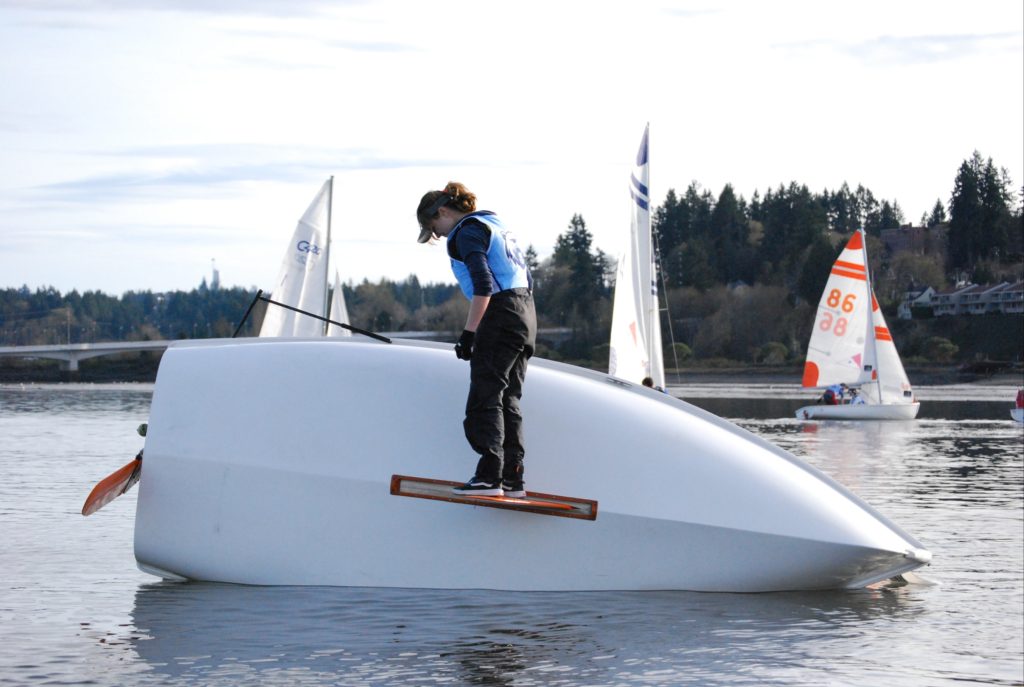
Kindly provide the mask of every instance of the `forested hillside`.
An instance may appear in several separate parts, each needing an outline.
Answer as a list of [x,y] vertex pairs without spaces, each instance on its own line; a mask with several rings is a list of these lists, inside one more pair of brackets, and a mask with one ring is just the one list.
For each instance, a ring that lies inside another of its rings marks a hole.
[[[976,153],[957,169],[947,202],[937,199],[932,211],[919,220],[929,239],[917,250],[892,252],[881,241],[882,232],[908,224],[897,200],[879,200],[864,186],[816,192],[794,181],[744,199],[728,183],[716,196],[694,181],[681,192],[671,189],[652,215],[659,264],[666,366],[728,360],[748,364],[796,363],[802,360],[814,310],[832,263],[852,231],[865,227],[876,292],[902,352],[909,359],[963,361],[981,358],[1020,359],[1021,319],[995,315],[971,319],[971,327],[938,321],[898,322],[893,311],[908,287],[926,285],[939,290],[964,279],[982,283],[1022,278],[1024,227],[1020,197],[1005,171]],[[8,288],[0,290],[0,346],[129,340],[230,337],[254,297],[255,288],[209,288],[205,282],[189,292],[130,292],[116,296],[91,291],[62,294],[52,288]],[[568,328],[570,335],[543,339],[540,354],[600,368],[606,364],[615,256],[595,244],[583,217],[575,214],[557,240],[552,255],[541,258],[532,247],[527,252],[535,278],[535,293],[541,328]],[[375,331],[430,330],[457,334],[464,325],[467,303],[454,284],[422,284],[412,275],[403,281],[349,283],[343,286],[352,325]],[[255,336],[265,307],[261,302],[242,328],[241,336]]]

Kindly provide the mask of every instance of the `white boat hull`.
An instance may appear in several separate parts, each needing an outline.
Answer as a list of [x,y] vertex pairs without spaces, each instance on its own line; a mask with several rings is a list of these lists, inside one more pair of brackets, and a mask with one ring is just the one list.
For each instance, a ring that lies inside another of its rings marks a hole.
[[393,473],[451,480],[470,476],[476,461],[460,431],[469,368],[445,346],[426,343],[367,343],[357,340],[255,340],[176,344],[164,354],[154,393],[136,516],[135,550],[140,569],[167,577],[264,585],[319,585],[522,590],[677,590],[750,592],[860,587],[920,567],[931,559],[919,543],[836,482],[781,449],[717,417],[664,394],[589,371],[543,360],[532,360],[522,405],[527,428],[527,489],[597,500],[601,506],[594,522],[390,495],[389,482]]
[[1024,408],[1012,408],[1010,412],[1012,419],[1019,423],[1024,423]]
[[800,420],[914,420],[919,412],[920,402],[895,404],[869,404],[813,405],[802,407],[796,411],[796,418]]

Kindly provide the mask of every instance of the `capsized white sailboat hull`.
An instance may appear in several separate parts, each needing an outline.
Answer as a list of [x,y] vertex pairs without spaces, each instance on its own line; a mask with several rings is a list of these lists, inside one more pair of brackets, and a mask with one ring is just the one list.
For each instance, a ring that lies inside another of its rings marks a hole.
[[916,418],[920,408],[920,402],[893,404],[854,404],[832,405],[811,405],[800,408],[796,412],[796,418],[801,420],[912,420]]
[[931,559],[921,544],[833,480],[777,447],[717,417],[664,394],[593,372],[542,360],[532,360],[522,403],[527,433],[527,489],[598,500],[598,519],[586,521],[390,495],[388,482],[393,473],[445,479],[468,478],[476,462],[460,431],[469,368],[445,346],[427,343],[366,343],[361,340],[251,340],[178,343],[163,356],[154,392],[136,515],[135,550],[140,568],[157,574],[200,580],[269,585],[321,585],[522,590],[626,590],[665,589],[748,592],[859,587],[920,567]]

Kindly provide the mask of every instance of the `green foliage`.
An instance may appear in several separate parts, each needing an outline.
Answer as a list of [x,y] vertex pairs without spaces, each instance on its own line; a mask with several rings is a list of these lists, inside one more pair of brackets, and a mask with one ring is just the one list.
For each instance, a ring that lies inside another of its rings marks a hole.
[[693,350],[699,358],[724,357],[734,360],[755,361],[762,346],[770,341],[788,340],[791,335],[793,308],[787,300],[788,292],[783,287],[761,287],[728,290],[724,297],[724,306],[702,321],[694,339]]
[[[200,338],[230,335],[253,299],[254,291],[240,288],[210,290],[202,286],[189,292],[180,291],[156,294],[149,292],[128,292],[118,297],[91,290],[81,294],[74,290],[63,296],[53,287],[39,288],[33,294],[27,287],[0,290],[0,345],[28,345],[173,338]],[[243,334],[252,336],[256,323],[251,319],[243,330]]]
[[959,348],[948,339],[943,337],[934,336],[929,338],[924,342],[923,351],[925,355],[930,361],[944,363],[948,363],[953,361]]
[[880,206],[877,212],[869,214],[865,221],[864,228],[869,235],[876,236],[880,236],[882,229],[898,228],[903,224],[904,218],[902,211],[897,203],[890,204],[889,201],[883,201]]
[[667,345],[663,353],[663,360],[666,368],[673,368],[692,359],[693,355],[692,349],[684,343],[678,342]]
[[779,365],[786,362],[789,352],[787,347],[783,344],[779,342],[772,341],[763,345],[759,351],[755,362],[767,365]]
[[841,251],[842,247],[835,247],[825,236],[817,236],[807,250],[805,259],[796,286],[797,295],[808,302],[817,303],[826,285],[833,264]]
[[902,299],[902,295],[913,287],[930,286],[940,291],[946,284],[945,275],[940,264],[930,257],[908,253],[900,253],[888,261],[887,269],[875,275],[874,281],[876,293],[880,299],[887,295],[890,300],[897,301]]
[[1012,208],[1016,200],[1012,183],[1005,169],[997,170],[991,158],[984,162],[979,152],[975,151],[971,159],[963,161],[957,173],[950,203],[950,214],[948,240],[948,265],[951,270],[970,269],[975,261],[1006,255],[1020,241],[1014,239],[1014,234],[1020,223],[1020,216],[1015,217]]
[[[922,221],[932,228],[949,221],[948,246],[938,244],[944,233],[936,229],[922,255],[909,252],[887,255],[877,234],[904,222],[899,202],[879,199],[863,185],[816,193],[796,181],[753,194],[749,203],[727,183],[717,197],[693,180],[680,195],[670,188],[663,203],[652,210],[652,226],[658,252],[659,286],[668,285],[659,295],[668,312],[662,327],[668,345],[670,331],[678,341],[664,352],[666,365],[693,359],[765,362],[799,358],[810,334],[814,310],[836,255],[852,230],[865,227],[876,295],[888,313],[911,286],[942,288],[948,283],[945,267],[980,281],[1016,281],[1024,270],[1024,209],[1006,172],[976,153],[958,169],[947,211],[940,199]],[[205,282],[196,289],[164,293],[128,292],[117,298],[96,291],[60,293],[50,286],[32,291],[25,287],[0,290],[0,345],[229,336],[254,297],[252,289],[209,289]],[[595,244],[582,216],[575,214],[556,242],[552,256],[542,260],[531,245],[525,253],[533,274],[539,326],[570,328],[571,334],[538,346],[538,356],[587,362],[599,369],[606,365],[615,263]],[[353,326],[376,331],[426,330],[456,333],[464,327],[468,304],[455,284],[421,284],[414,274],[404,280],[342,285]],[[1005,357],[1019,357],[1019,332],[1006,334],[996,319],[972,318],[970,326],[948,322],[959,318],[937,318],[907,325],[906,355],[967,357],[997,351]],[[266,306],[257,303],[240,334],[249,337],[257,333]],[[930,337],[947,338],[954,350],[936,343],[926,344]],[[997,332],[998,336],[975,335],[979,329]]]
[[946,222],[947,220],[946,211],[940,199],[936,199],[936,203],[931,212],[926,218],[922,217],[922,224],[930,228]]
[[593,347],[607,341],[610,324],[610,288],[606,281],[611,262],[602,251],[593,247],[593,239],[581,215],[574,215],[566,231],[557,238],[554,252],[550,260],[542,263],[535,272],[535,299],[538,311],[538,318],[543,325],[569,327],[573,333],[561,346],[562,353],[570,358],[584,359],[593,354]]

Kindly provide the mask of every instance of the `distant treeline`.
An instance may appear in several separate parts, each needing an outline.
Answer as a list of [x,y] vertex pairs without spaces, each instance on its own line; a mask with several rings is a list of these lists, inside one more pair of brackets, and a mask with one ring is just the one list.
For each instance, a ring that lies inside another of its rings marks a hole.
[[[920,224],[930,228],[927,245],[913,252],[889,253],[878,236],[907,223],[897,201],[879,200],[864,186],[815,193],[795,182],[743,199],[727,184],[716,197],[693,182],[681,195],[670,189],[652,219],[658,252],[667,367],[677,362],[729,360],[767,364],[799,362],[803,357],[814,310],[832,263],[853,230],[865,227],[876,290],[904,356],[949,361],[964,358],[1019,356],[1020,337],[992,341],[988,348],[929,331],[932,326],[956,338],[960,329],[946,325],[899,325],[891,313],[905,290],[915,284],[940,289],[966,277],[980,283],[1021,278],[1024,225],[1020,201],[1006,172],[976,153],[958,169],[948,203],[938,200]],[[255,296],[255,288],[209,288],[205,282],[194,290],[162,293],[128,292],[118,297],[94,291],[61,293],[54,288],[0,290],[0,346],[124,340],[230,337]],[[568,328],[570,335],[542,341],[540,355],[601,367],[607,363],[615,258],[596,247],[583,217],[575,214],[556,242],[553,254],[541,260],[531,246],[526,252],[534,274],[538,314],[541,328]],[[454,284],[422,284],[412,275],[403,281],[349,283],[342,286],[352,325],[375,331],[425,330],[458,333],[465,322],[467,303]],[[239,335],[256,336],[266,305],[258,303]],[[1015,331],[997,324],[993,332]]]

